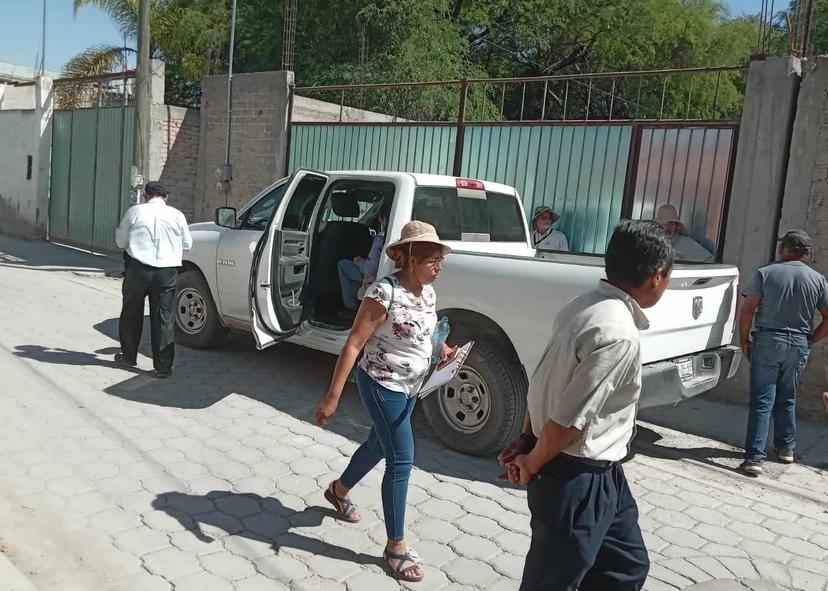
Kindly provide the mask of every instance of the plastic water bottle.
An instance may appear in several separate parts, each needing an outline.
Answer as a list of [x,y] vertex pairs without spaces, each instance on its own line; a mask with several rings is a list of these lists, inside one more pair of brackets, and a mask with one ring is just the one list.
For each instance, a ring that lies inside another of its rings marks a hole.
[[447,316],[443,316],[436,326],[432,338],[433,351],[432,358],[432,362],[435,363],[440,362],[442,347],[446,341],[450,331],[449,321]]

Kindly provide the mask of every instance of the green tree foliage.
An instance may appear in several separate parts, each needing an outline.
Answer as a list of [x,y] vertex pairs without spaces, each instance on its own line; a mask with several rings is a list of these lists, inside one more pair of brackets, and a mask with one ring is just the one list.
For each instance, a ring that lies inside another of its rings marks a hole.
[[[224,53],[227,45],[228,11],[224,3],[210,0],[152,0],[150,13],[152,37],[151,42],[151,56],[165,60],[167,64],[167,98],[175,103],[192,104],[198,102],[198,84],[204,76],[224,71],[226,58]],[[69,60],[62,69],[66,77],[83,77],[118,71],[124,67],[129,57],[134,54],[138,22],[138,0],[73,0],[75,14],[89,6],[98,7],[109,15],[119,28],[125,40],[124,46],[95,45]],[[58,104],[65,108],[74,106],[89,98],[89,93],[95,91],[86,84],[63,85],[58,90]]]
[[[304,0],[298,3],[295,68],[298,86],[528,76],[744,64],[756,46],[757,18],[733,18],[718,0],[419,0]],[[742,80],[740,74],[710,75],[703,77],[673,77],[664,89],[663,80],[639,79],[604,80],[591,86],[583,81],[546,85],[509,85],[506,89],[478,83],[470,88],[469,112],[475,118],[519,117],[522,104],[526,118],[562,117],[565,102],[568,118],[607,118],[611,107],[614,116],[685,117],[688,99],[694,116],[728,115],[739,110]],[[225,71],[229,23],[229,0],[155,0],[153,4],[153,38],[155,53],[168,61],[170,100],[192,104],[197,98],[197,82],[201,76]],[[241,72],[281,69],[284,10],[283,0],[238,0],[235,70]],[[450,119],[456,116],[458,88],[453,86],[350,92],[346,103],[415,119]],[[134,38],[136,0],[74,0],[76,9],[93,4],[106,9],[128,38]],[[106,58],[107,52],[90,50],[97,58],[83,67],[103,71],[118,61]],[[317,92],[313,97],[338,102],[341,96]]]

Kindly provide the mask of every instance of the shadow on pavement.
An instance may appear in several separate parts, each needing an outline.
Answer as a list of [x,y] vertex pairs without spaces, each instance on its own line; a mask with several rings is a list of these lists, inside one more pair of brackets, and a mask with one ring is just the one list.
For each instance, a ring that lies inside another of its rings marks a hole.
[[[634,446],[641,455],[670,459],[689,458],[721,468],[730,469],[734,467],[734,459],[741,461],[747,417],[747,407],[727,404],[698,397],[677,405],[644,409],[639,414],[639,419],[656,427],[664,427],[665,431],[661,433],[639,426],[639,433],[644,439],[637,437]],[[824,470],[828,469],[828,432],[822,424],[798,421],[797,434],[796,464]],[[693,446],[687,444],[694,441],[694,436],[722,443],[721,447]],[[772,449],[773,426],[772,421],[768,444],[768,462],[775,462],[775,454]],[[656,438],[648,441],[645,434],[648,430]]]
[[124,269],[121,260],[115,257],[99,254],[94,254],[44,241],[18,239],[0,234],[0,267],[9,267],[54,272],[67,272],[75,271],[105,273],[118,271]]
[[295,528],[320,526],[325,517],[333,518],[333,511],[317,507],[310,507],[302,511],[297,511],[284,506],[275,498],[267,498],[254,494],[240,494],[227,491],[212,491],[204,495],[194,495],[177,492],[171,492],[158,495],[152,504],[153,508],[163,511],[175,519],[200,542],[209,543],[216,541],[202,530],[203,525],[213,527],[232,535],[268,544],[278,553],[283,548],[299,549],[314,555],[323,555],[336,559],[364,565],[372,564],[382,566],[380,557],[356,552],[350,549],[328,543],[314,537],[303,536],[291,530]]
[[[336,359],[331,355],[287,343],[279,344],[264,351],[257,351],[249,334],[231,331],[223,345],[216,350],[195,350],[177,346],[173,376],[163,381],[148,380],[145,374],[129,378],[106,388],[105,393],[127,400],[166,407],[188,409],[207,409],[233,394],[255,400],[308,423],[314,423],[313,410],[327,390]],[[448,449],[435,435],[420,412],[415,410],[414,421],[416,444],[415,465],[425,471],[491,483],[508,489],[512,486],[496,479],[501,470],[494,457],[483,458],[467,456]],[[356,442],[363,442],[370,428],[370,420],[362,405],[355,384],[347,384],[336,415],[326,429]],[[117,340],[117,319],[108,319],[95,325],[95,330]],[[142,342],[141,352],[149,356],[149,342]],[[145,326],[144,341],[149,339],[149,328]]]
[[658,432],[638,424],[635,437],[631,447],[631,453],[624,461],[629,461],[639,454],[650,458],[672,460],[693,459],[712,466],[727,469],[732,469],[729,465],[716,461],[724,458],[737,459],[742,459],[742,452],[724,448],[708,447],[677,447],[669,445],[657,444],[664,438]]
[[117,365],[112,357],[108,358],[99,357],[93,353],[74,351],[61,348],[53,348],[36,345],[18,345],[13,353],[15,356],[46,363],[64,365],[81,366],[79,365],[108,367],[133,373],[142,373],[138,368],[127,368]]

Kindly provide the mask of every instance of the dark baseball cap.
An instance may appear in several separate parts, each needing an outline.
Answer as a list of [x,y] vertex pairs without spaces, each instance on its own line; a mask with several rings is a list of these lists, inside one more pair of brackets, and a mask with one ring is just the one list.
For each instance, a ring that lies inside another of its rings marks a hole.
[[167,190],[160,182],[156,181],[151,181],[145,184],[144,190],[147,195],[166,197],[168,194]]
[[810,236],[805,232],[801,230],[791,230],[784,235],[780,240],[781,244],[785,247],[795,251],[805,251],[813,248],[813,242]]

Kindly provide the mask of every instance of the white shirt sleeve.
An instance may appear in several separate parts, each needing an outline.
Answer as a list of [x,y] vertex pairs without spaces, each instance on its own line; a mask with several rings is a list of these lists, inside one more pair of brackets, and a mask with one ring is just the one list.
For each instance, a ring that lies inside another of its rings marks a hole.
[[565,235],[561,232],[557,232],[558,242],[557,246],[555,248],[556,250],[565,251],[569,251],[568,241]]
[[574,427],[582,431],[596,417],[611,394],[629,379],[630,371],[635,369],[635,364],[640,362],[638,345],[629,340],[619,339],[600,344],[581,359],[563,393],[557,401],[550,415],[551,420],[564,427]]
[[182,233],[182,247],[184,251],[190,251],[193,243],[191,234],[187,223],[186,218],[183,214],[180,214],[180,221]]
[[126,249],[129,241],[129,232],[132,221],[133,208],[129,208],[125,214],[122,220],[116,229],[115,236],[116,245],[121,249]]

